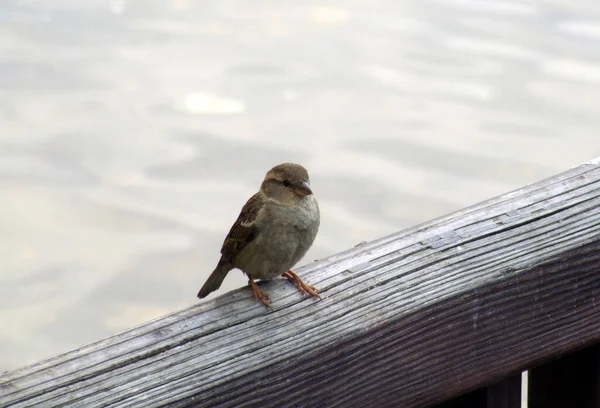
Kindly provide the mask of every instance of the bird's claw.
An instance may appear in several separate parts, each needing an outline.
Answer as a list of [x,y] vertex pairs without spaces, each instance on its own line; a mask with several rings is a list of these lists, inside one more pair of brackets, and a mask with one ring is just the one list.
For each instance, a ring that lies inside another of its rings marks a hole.
[[255,282],[251,279],[249,279],[249,284],[253,293],[254,298],[261,303],[266,307],[271,310],[270,301],[270,296],[265,292],[261,290]]
[[305,283],[295,272],[289,270],[281,275],[286,278],[295,285],[302,294],[308,294],[314,297],[320,298],[319,291],[314,287]]

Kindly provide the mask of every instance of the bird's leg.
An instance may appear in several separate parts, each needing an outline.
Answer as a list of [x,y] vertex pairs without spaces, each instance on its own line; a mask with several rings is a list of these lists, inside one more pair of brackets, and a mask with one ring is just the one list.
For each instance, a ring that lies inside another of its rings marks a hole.
[[311,295],[314,297],[320,297],[319,292],[316,288],[305,283],[296,273],[291,270],[282,274],[282,276],[286,278],[291,282],[299,289],[301,293],[305,294],[306,293]]
[[259,288],[252,278],[249,278],[249,281],[248,281],[254,296],[256,300],[260,302],[265,306],[270,309],[271,309],[269,302],[270,302],[270,296]]

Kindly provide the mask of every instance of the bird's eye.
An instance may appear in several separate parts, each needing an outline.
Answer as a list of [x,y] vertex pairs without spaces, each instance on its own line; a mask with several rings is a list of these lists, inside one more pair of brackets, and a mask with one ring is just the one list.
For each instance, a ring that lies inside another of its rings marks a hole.
[[289,187],[291,184],[289,180],[285,180],[284,179],[283,184],[285,187]]

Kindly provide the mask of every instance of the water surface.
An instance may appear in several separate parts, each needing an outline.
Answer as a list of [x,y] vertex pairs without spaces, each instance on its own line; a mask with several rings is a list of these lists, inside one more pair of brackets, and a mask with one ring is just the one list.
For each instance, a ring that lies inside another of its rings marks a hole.
[[[447,213],[567,169],[600,154],[600,6],[597,1],[461,0],[294,2],[290,1],[92,0],[5,0],[0,15],[0,355],[0,370],[16,368],[118,332],[197,302],[196,292],[215,265],[222,240],[247,198],[256,191],[266,170],[283,161],[301,162],[309,169],[322,212],[322,227],[305,263]],[[220,293],[246,284],[241,272],[230,273]]]

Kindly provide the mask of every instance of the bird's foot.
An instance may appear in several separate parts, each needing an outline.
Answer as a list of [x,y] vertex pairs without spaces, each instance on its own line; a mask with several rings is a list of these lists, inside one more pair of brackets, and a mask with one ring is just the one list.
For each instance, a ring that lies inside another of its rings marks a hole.
[[254,280],[250,278],[249,280],[249,284],[253,293],[255,299],[261,303],[266,307],[271,310],[270,301],[270,297],[266,292],[262,291],[254,281]]
[[286,278],[296,286],[302,294],[308,294],[314,297],[320,297],[319,292],[316,288],[305,283],[296,273],[291,270],[282,274],[282,276]]

